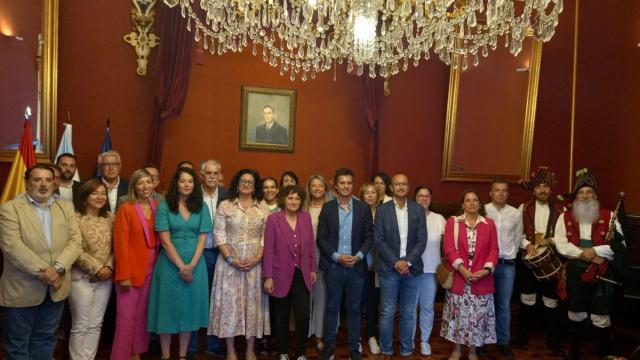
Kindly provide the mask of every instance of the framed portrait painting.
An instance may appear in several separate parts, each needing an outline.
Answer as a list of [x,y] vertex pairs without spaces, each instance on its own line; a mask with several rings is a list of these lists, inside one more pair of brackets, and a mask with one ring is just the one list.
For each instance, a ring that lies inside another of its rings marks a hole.
[[293,152],[295,145],[295,124],[296,102],[296,90],[278,89],[242,86],[241,99],[240,150],[287,152]]

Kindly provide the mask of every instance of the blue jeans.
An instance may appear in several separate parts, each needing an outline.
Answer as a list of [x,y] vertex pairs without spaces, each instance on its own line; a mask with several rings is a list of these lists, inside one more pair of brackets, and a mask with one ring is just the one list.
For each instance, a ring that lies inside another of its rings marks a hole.
[[511,310],[510,306],[514,285],[516,271],[514,265],[498,264],[494,270],[494,281],[496,291],[494,295],[496,318],[496,329],[497,343],[500,345],[508,345],[510,340],[510,328]]
[[[419,320],[421,333],[421,342],[429,342],[430,336],[432,331],[434,320],[434,307],[437,290],[437,283],[434,273],[423,273],[418,276],[419,283],[417,292],[418,304],[420,311],[420,316]],[[412,333],[415,337],[415,325]]]
[[380,345],[382,354],[389,355],[393,355],[393,340],[394,318],[396,310],[396,305],[399,304],[399,308],[400,318],[399,322],[400,352],[402,356],[407,356],[412,354],[414,346],[413,340],[415,332],[417,309],[417,297],[419,282],[419,278],[411,274],[403,277],[394,270],[379,272],[379,276],[381,295],[380,332]]
[[324,327],[324,340],[328,347],[334,349],[336,345],[336,336],[340,309],[342,301],[342,294],[346,294],[346,303],[348,319],[348,345],[349,351],[358,351],[360,339],[361,315],[361,302],[364,279],[357,269],[344,267],[336,263],[332,263],[325,273],[325,278],[327,286],[327,304]]
[[[211,249],[204,249],[202,256],[204,257],[208,276],[209,293],[210,295],[215,270],[215,266],[218,258],[219,252],[215,247]],[[222,351],[221,347],[221,343],[218,337],[214,335],[206,335],[206,346],[205,348],[207,352],[214,352],[219,353]],[[188,348],[188,352],[198,353],[199,337],[199,331],[197,330],[192,332]]]
[[4,330],[4,346],[7,360],[52,360],[57,340],[55,336],[55,331],[59,326],[64,306],[64,301],[53,302],[47,291],[44,301],[39,305],[27,307],[4,307],[4,316],[3,320]]

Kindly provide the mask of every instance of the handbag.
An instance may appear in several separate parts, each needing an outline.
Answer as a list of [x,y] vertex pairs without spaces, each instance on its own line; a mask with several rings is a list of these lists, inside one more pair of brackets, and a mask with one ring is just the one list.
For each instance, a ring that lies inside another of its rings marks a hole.
[[[443,256],[441,262],[436,269],[436,278],[438,282],[443,289],[451,289],[453,285],[454,275],[454,270],[449,267],[446,263],[446,260]],[[458,249],[458,240],[459,228],[457,224],[454,219],[454,245],[457,252]]]

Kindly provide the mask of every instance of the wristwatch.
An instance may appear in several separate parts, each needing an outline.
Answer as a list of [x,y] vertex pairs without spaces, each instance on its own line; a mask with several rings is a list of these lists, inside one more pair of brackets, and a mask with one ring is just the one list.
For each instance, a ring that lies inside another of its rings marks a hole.
[[484,267],[483,270],[487,270],[489,273],[490,275],[493,271],[494,270],[490,267]]
[[65,275],[66,271],[65,266],[58,262],[55,262],[54,265],[54,267],[57,273],[61,276]]
[[234,259],[234,257],[230,255],[225,258],[226,263],[230,265],[233,263]]

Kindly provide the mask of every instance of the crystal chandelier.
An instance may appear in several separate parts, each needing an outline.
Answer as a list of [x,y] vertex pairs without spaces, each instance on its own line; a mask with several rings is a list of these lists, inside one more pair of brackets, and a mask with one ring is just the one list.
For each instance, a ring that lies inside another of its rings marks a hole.
[[180,5],[182,16],[188,19],[187,28],[191,31],[195,27],[195,40],[201,42],[205,50],[221,55],[229,51],[240,52],[250,45],[255,56],[261,46],[262,60],[279,69],[281,75],[288,75],[292,81],[298,76],[304,81],[345,62],[349,73],[364,74],[366,67],[369,77],[381,76],[386,78],[408,68],[410,62],[416,67],[421,59],[429,59],[431,51],[447,64],[466,69],[471,58],[474,66],[478,66],[480,56],[487,57],[489,49],[496,50],[499,37],[503,37],[505,45],[514,56],[521,52],[524,38],[528,33],[545,42],[553,37],[563,6],[563,0],[199,0],[199,7],[194,6],[194,0],[163,0],[170,7]]

